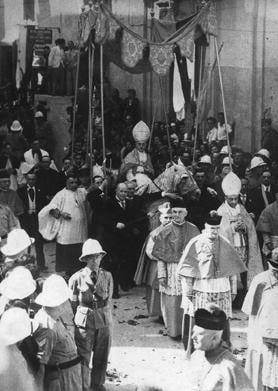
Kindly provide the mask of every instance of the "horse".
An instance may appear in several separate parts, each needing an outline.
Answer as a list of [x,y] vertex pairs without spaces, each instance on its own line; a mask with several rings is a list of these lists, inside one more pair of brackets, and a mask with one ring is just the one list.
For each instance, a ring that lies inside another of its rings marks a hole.
[[[158,177],[153,180],[151,179],[139,169],[134,173],[131,169],[127,174],[126,179],[129,181],[134,180],[137,184],[136,195],[146,195],[146,207],[149,219],[150,230],[155,229],[159,224],[159,218],[158,207],[165,202],[170,201],[178,201],[182,202],[184,198],[193,199],[199,199],[201,192],[191,172],[184,165],[172,163],[172,165],[167,167]],[[162,191],[165,195],[165,197],[160,197],[156,199],[155,193],[161,193]]]

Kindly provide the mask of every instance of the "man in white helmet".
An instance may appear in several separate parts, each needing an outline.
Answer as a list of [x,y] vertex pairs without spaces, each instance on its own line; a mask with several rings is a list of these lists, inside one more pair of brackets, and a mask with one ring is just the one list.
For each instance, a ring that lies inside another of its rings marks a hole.
[[[76,339],[79,354],[82,359],[82,373],[83,391],[100,391],[105,390],[104,386],[111,343],[112,321],[111,302],[113,291],[113,282],[112,275],[100,267],[100,263],[102,259],[106,254],[97,240],[93,239],[89,239],[83,244],[82,253],[79,260],[85,263],[85,267],[74,274],[69,281],[69,286],[71,293],[71,300],[73,309],[75,313]],[[92,368],[91,370],[90,363],[92,355]]]

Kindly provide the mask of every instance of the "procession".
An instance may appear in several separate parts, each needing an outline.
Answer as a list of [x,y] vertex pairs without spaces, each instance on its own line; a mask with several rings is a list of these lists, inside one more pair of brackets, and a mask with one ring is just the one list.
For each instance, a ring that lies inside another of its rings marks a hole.
[[[255,65],[257,46],[242,33],[243,19],[234,14],[230,22],[226,19],[231,12],[229,0],[164,1],[134,0],[85,1],[69,0],[66,6],[57,0],[3,0],[3,36],[0,28],[0,370],[0,390],[6,391],[191,391],[278,391],[278,177],[278,118],[267,65]],[[253,37],[256,32],[254,21],[264,17],[264,34],[267,34],[267,23],[278,17],[278,7],[265,3],[264,11],[241,0],[234,0],[234,9],[242,9],[253,24]],[[241,74],[248,51],[254,55],[249,79]],[[262,87],[259,94],[254,68],[263,70]],[[239,34],[236,45],[229,33]]]

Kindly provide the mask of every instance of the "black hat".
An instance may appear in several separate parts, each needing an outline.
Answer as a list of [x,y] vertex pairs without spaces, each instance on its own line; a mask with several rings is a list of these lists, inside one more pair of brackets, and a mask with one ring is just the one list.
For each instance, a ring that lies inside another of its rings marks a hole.
[[0,179],[6,179],[10,178],[10,176],[7,170],[5,169],[0,169]]
[[217,214],[210,214],[206,220],[206,222],[208,225],[215,226],[219,226],[221,222],[222,216],[220,216]]
[[225,313],[216,306],[212,305],[209,311],[205,309],[198,309],[195,313],[195,325],[209,330],[223,330],[226,326],[226,322],[227,318]]

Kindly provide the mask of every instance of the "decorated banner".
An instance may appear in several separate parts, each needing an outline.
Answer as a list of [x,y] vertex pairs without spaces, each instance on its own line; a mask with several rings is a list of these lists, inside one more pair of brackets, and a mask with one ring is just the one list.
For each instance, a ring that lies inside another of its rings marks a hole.
[[174,45],[162,45],[164,46],[152,44],[151,43],[150,48],[149,59],[154,71],[158,74],[162,76],[164,76],[168,73],[174,59],[173,46]]
[[109,36],[109,20],[106,15],[102,12],[99,12],[99,14],[96,20],[95,25],[95,42],[98,43],[104,43],[105,41]]
[[123,32],[122,43],[122,59],[125,65],[129,67],[134,67],[139,61],[139,60],[143,58],[143,50],[145,46],[145,43],[144,43],[126,31]]
[[217,24],[216,21],[216,11],[213,2],[208,2],[189,22],[174,33],[163,42],[159,44],[147,40],[133,31],[114,16],[111,11],[102,4],[95,10],[92,6],[89,10],[82,12],[79,18],[79,31],[81,44],[87,42],[93,29],[95,30],[95,42],[103,44],[109,40],[115,40],[117,29],[123,30],[121,46],[122,51],[121,56],[124,64],[130,68],[134,68],[143,57],[144,47],[149,46],[149,60],[155,73],[159,75],[164,76],[168,73],[174,59],[174,54],[173,49],[175,45],[179,46],[181,55],[193,62],[195,32],[197,27],[201,29],[204,34],[212,35],[216,35]]
[[193,61],[194,49],[194,31],[192,30],[188,35],[188,36],[178,42],[178,45],[180,49],[181,56],[188,58],[191,62]]

